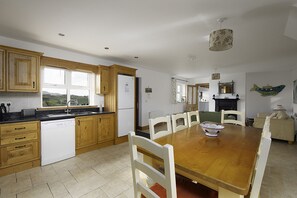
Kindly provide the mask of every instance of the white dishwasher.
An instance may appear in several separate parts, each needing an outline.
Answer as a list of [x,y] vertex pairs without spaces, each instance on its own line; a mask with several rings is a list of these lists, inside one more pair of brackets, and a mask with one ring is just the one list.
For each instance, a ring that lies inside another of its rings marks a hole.
[[49,164],[69,158],[75,156],[75,119],[73,118],[71,119],[64,119],[48,121],[42,121],[41,124],[41,165],[43,166]]

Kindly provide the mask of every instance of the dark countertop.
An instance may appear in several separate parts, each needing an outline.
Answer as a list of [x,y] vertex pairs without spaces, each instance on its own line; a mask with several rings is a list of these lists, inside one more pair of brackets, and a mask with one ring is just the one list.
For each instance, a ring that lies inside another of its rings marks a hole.
[[81,110],[76,110],[67,114],[62,110],[41,111],[36,111],[36,115],[34,116],[23,117],[20,112],[12,113],[7,114],[3,115],[2,119],[0,119],[0,124],[11,123],[23,122],[32,121],[45,121],[56,120],[72,118],[83,116],[98,115],[115,113],[113,112],[104,112],[106,111],[101,112],[97,111],[97,108],[93,109]]

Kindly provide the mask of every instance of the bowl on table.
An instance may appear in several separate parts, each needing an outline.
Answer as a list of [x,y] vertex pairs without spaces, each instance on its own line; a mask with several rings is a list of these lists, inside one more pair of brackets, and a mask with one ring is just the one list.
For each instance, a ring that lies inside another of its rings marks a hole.
[[218,133],[225,127],[222,125],[217,123],[211,122],[204,122],[200,124],[200,125],[207,136],[214,137],[218,136]]

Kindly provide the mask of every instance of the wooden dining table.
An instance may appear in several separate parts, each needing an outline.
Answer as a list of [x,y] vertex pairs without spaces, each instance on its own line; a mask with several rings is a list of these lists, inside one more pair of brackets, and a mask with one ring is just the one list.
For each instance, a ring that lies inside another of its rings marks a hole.
[[[217,137],[212,137],[206,136],[200,125],[196,125],[191,127],[154,140],[156,142],[162,145],[169,144],[173,145],[174,151],[175,169],[177,173],[218,191],[219,198],[236,198],[243,197],[249,193],[251,183],[257,158],[257,154],[261,137],[261,129],[257,129],[252,127],[247,127],[225,124],[223,130],[219,133]],[[150,156],[150,159],[157,160]]]

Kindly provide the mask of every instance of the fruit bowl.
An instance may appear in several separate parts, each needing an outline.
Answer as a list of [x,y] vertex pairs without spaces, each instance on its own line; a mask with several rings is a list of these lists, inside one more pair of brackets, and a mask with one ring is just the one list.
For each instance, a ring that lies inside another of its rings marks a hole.
[[205,133],[205,135],[212,137],[214,137],[218,136],[218,134],[224,127],[224,126],[217,123],[211,122],[204,122],[200,124],[200,125]]

